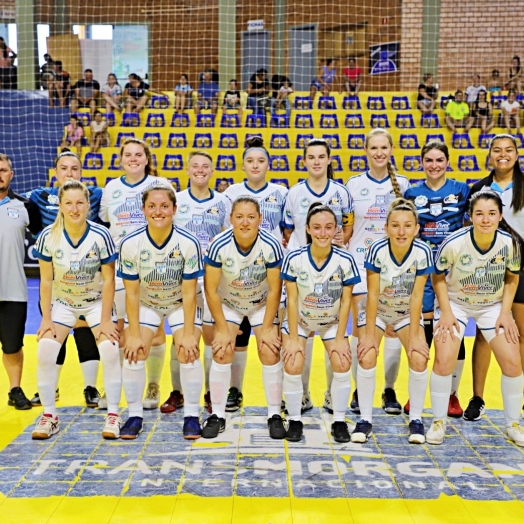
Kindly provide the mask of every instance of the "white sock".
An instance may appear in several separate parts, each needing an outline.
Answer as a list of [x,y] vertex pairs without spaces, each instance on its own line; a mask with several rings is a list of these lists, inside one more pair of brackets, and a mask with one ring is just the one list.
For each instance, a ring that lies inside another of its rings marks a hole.
[[89,361],[80,363],[81,368],[84,381],[84,388],[88,387],[86,386],[96,387],[99,367],[100,361],[96,360],[91,360]]
[[397,338],[392,338],[384,337],[384,359],[385,381],[385,388],[390,388],[394,389],[400,367],[402,346],[400,340]]
[[503,400],[505,421],[506,427],[512,426],[514,422],[519,422],[521,409],[523,400],[523,395],[524,379],[522,374],[517,377],[508,377],[502,374],[501,383],[501,387]]
[[290,420],[301,421],[301,404],[303,393],[302,375],[290,375],[284,371],[283,378],[283,392],[286,403],[286,407],[288,414],[287,418]]
[[268,418],[270,418],[274,415],[280,415],[281,409],[283,382],[283,365],[281,360],[277,364],[271,365],[262,365],[263,371],[263,381],[267,404],[268,406]]
[[210,372],[212,365],[213,360],[212,345],[204,345],[204,360],[205,382],[205,389],[206,393],[210,391]]
[[203,372],[202,365],[200,360],[196,360],[192,363],[180,364],[180,377],[184,393],[184,417],[199,417],[200,409],[200,397],[203,384]]
[[409,421],[418,420],[422,421],[422,414],[427,386],[428,378],[428,371],[427,369],[421,372],[417,372],[411,369],[409,371],[408,388],[410,403]]
[[231,377],[231,364],[219,364],[213,360],[211,366],[209,378],[209,382],[213,414],[216,414],[220,418],[225,418],[225,410]]
[[118,414],[118,407],[121,398],[122,378],[122,369],[120,363],[119,347],[117,343],[113,344],[108,340],[104,340],[99,346],[100,357],[103,364],[103,374],[104,386],[106,394],[108,413]]
[[309,392],[309,388],[311,371],[313,355],[314,336],[307,338],[305,350],[305,360],[302,375],[303,392],[307,394]]
[[135,363],[131,363],[127,360],[124,360],[122,372],[122,382],[128,406],[129,417],[139,417],[143,418],[143,403],[142,398],[144,393],[146,377],[146,370],[145,361],[139,361]]
[[350,343],[350,347],[352,358],[352,362],[351,371],[353,382],[355,383],[355,387],[357,387],[357,374],[358,364],[357,349],[359,340],[357,336],[351,336]]
[[331,392],[333,412],[333,421],[345,421],[345,415],[349,400],[351,389],[351,373],[349,370],[346,372],[339,373],[337,372],[333,372],[333,380],[330,388]]
[[58,379],[58,367],[56,361],[62,344],[54,340],[45,338],[38,341],[37,358],[37,379],[38,391],[45,415],[50,413],[53,417],[57,416],[55,397],[55,392]]
[[326,391],[330,391],[331,389],[332,384],[334,375],[330,359],[328,354],[327,351],[324,351],[325,375],[326,373]]
[[153,383],[159,385],[160,383],[163,368],[165,359],[166,347],[165,343],[158,346],[152,346],[148,357],[146,362],[147,370],[147,377],[148,383]]
[[363,369],[358,363],[357,376],[357,384],[359,404],[361,415],[361,419],[366,421],[372,424],[372,409],[375,390],[376,374],[376,366],[371,369]]
[[465,360],[457,360],[457,362],[452,375],[452,382],[451,393],[455,395],[458,391],[463,371],[465,362]]
[[432,371],[430,382],[430,389],[432,409],[433,415],[435,420],[441,420],[445,423],[447,420],[447,414],[451,389],[452,375],[442,376],[436,374]]
[[180,373],[181,366],[180,361],[179,363],[175,345],[174,342],[171,346],[171,350],[170,369],[171,375],[172,391],[178,391],[182,393],[181,371]]
[[239,392],[242,392],[243,386],[244,377],[247,363],[247,358],[248,354],[246,349],[246,351],[235,351],[233,360],[232,365],[232,371],[231,382],[230,386],[237,388]]

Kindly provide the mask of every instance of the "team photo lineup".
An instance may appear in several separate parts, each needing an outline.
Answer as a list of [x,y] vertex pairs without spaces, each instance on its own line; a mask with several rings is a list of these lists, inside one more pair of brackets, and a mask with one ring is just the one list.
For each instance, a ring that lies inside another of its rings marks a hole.
[[[226,429],[226,413],[240,410],[244,401],[242,392],[251,329],[255,336],[267,406],[268,437],[299,443],[305,431],[301,416],[313,407],[309,387],[315,334],[323,343],[327,385],[322,408],[331,415],[331,437],[334,443],[366,443],[373,431],[373,403],[378,359],[385,359],[382,407],[386,413],[409,415],[406,437],[410,444],[445,444],[448,416],[478,421],[485,410],[482,394],[492,351],[502,374],[500,390],[504,410],[505,438],[524,448],[524,430],[520,423],[524,385],[524,279],[519,279],[523,249],[524,185],[516,139],[510,134],[496,134],[489,144],[490,175],[472,185],[447,177],[449,149],[441,140],[428,140],[419,154],[425,179],[414,185],[392,167],[393,139],[387,129],[375,128],[366,135],[363,147],[369,168],[342,184],[334,180],[330,144],[322,138],[311,138],[304,146],[305,179],[289,188],[269,181],[270,156],[261,136],[248,136],[239,156],[246,181],[215,191],[214,158],[204,150],[192,150],[187,159],[188,190],[178,191],[156,171],[148,143],[136,138],[126,138],[120,148],[121,175],[101,187],[82,184],[82,162],[72,150],[63,147],[55,162],[56,185],[19,195],[9,188],[17,169],[6,154],[0,154],[1,273],[0,334],[4,365],[10,380],[9,405],[21,410],[41,405],[43,411],[30,436],[36,440],[53,438],[61,429],[56,399],[67,339],[72,329],[85,381],[85,404],[108,410],[101,432],[103,439],[136,439],[143,429],[144,409],[159,409],[164,414],[183,411],[182,439],[215,439]],[[37,394],[29,401],[21,387],[27,294],[23,264],[26,227],[36,239],[33,252],[39,263],[41,323],[37,333]],[[473,359],[475,392],[463,411],[456,396],[466,356],[463,338],[470,318],[476,325]],[[408,402],[402,407],[394,391],[404,346],[409,367]],[[159,386],[167,352],[172,392],[161,397]],[[433,419],[424,425],[422,414],[428,386]],[[99,359],[103,369],[103,396],[95,389]],[[172,346],[166,349],[165,319],[172,334]],[[125,400],[128,420],[121,419],[119,405]],[[356,425],[345,418],[348,410],[358,415]],[[436,227],[436,218],[447,226]]]

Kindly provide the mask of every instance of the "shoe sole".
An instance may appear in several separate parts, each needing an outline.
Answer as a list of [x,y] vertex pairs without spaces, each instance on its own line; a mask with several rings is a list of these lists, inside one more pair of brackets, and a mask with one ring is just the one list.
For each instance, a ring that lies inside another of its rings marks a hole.
[[383,407],[384,412],[391,415],[398,415],[402,413],[402,408],[389,408]]
[[24,405],[23,407],[19,407],[14,403],[12,403],[8,402],[8,406],[13,407],[17,410],[22,410],[20,411],[32,409],[33,406],[30,402],[29,405]]
[[107,440],[115,440],[119,438],[121,436],[119,435],[115,435],[115,434],[111,432],[107,432],[103,431],[102,433],[102,437]]
[[408,437],[408,441],[409,443],[418,444],[424,444],[426,441],[425,437],[421,435],[411,435]]
[[480,410],[479,416],[475,418],[467,418],[466,416],[466,412],[463,413],[463,416],[464,420],[471,421],[477,421],[481,418],[485,411],[485,409],[483,406]]
[[32,439],[35,440],[46,440],[50,438],[54,435],[58,433],[58,431],[56,432],[51,434],[43,433],[37,433],[33,432],[32,435]]
[[356,434],[352,434],[350,437],[350,441],[353,443],[366,443],[369,438],[370,437],[362,433],[358,433]]
[[87,403],[86,401],[86,407],[91,408],[96,408],[98,407],[98,403]]
[[202,430],[202,432],[201,437],[209,439],[218,437],[219,434],[224,432],[225,431],[225,427],[221,427],[216,435],[209,436],[205,436],[204,434],[204,430]]
[[462,418],[464,413],[463,411],[459,413],[453,413],[449,412],[447,413],[448,417],[453,418]]
[[285,429],[283,434],[273,435],[270,432],[269,434],[270,438],[274,439],[275,440],[282,440],[286,438],[286,434]]
[[330,434],[333,436],[333,440],[338,443],[347,443],[351,441],[351,437],[342,439],[340,438],[335,438],[333,434],[334,433]]
[[146,410],[151,410],[158,409],[159,405],[159,403],[156,403],[158,404],[148,407],[147,408],[145,404],[143,407],[143,409]]
[[286,434],[285,440],[289,441],[290,442],[298,442],[302,440],[302,435],[299,436],[301,437],[288,437]]
[[239,411],[241,406],[237,405],[233,406],[226,406],[225,411],[228,412],[234,412]]
[[137,438],[139,434],[135,435],[128,435],[124,434],[123,436],[121,433],[120,438],[120,439],[127,440],[133,440]]
[[426,443],[434,445],[439,445],[443,444],[444,440],[441,440],[437,441],[430,438],[426,437]]
[[362,413],[360,412],[360,408],[358,407],[351,407],[350,405],[350,409],[353,413],[358,414]]
[[201,435],[183,435],[183,438],[186,440],[195,440],[201,438]]
[[524,447],[524,441],[520,443],[512,439],[509,435],[505,434],[505,437],[507,441],[511,442],[516,445],[520,447]]

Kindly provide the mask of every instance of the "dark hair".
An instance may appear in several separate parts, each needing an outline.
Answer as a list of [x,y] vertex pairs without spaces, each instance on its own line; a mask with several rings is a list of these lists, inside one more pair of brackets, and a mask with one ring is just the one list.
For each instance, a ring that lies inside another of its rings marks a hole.
[[132,73],[128,75],[128,78],[133,80],[137,80],[139,81],[141,80],[139,76],[137,74],[133,73]]
[[62,61],[58,60],[54,62],[55,65],[61,68],[63,64]]
[[231,79],[230,82],[234,82],[237,83],[237,80],[235,79]]
[[109,79],[110,76],[113,76],[115,79],[115,83],[116,85],[120,85],[118,81],[118,79],[116,75],[117,74],[111,73],[109,73],[107,78]]
[[85,68],[84,73],[90,72],[93,73],[92,69],[88,69],[90,68],[86,69]]
[[346,59],[349,61],[352,60],[356,62],[356,58],[352,56],[350,56]]
[[8,54],[7,47],[8,47],[3,37],[0,37],[0,50],[1,48],[4,56],[4,58],[8,58]]
[[435,149],[441,151],[449,162],[449,150],[446,144],[439,140],[430,140],[422,147],[421,152],[421,160],[423,160],[426,154]]
[[76,159],[81,164],[79,157],[72,151],[68,148],[66,147],[61,150],[61,151],[55,159],[54,163],[55,167],[56,168],[58,164],[59,160],[65,157],[72,157]]
[[174,206],[176,206],[177,202],[175,191],[171,187],[162,185],[153,185],[148,188],[143,192],[142,197],[142,203],[144,207],[150,194],[155,191],[162,191],[166,192]]
[[433,77],[433,74],[431,73],[425,73],[423,76],[423,81],[426,82],[429,78]]
[[265,68],[261,68],[255,71],[257,72],[255,74],[259,76],[265,74],[267,74],[267,70]]
[[76,120],[78,123],[79,119],[76,115],[72,114],[71,114],[69,118],[72,119]]
[[459,89],[455,92],[455,96],[459,94],[463,94],[463,91]]
[[493,69],[495,70],[492,70],[492,76],[494,75],[498,76],[499,75],[499,71],[497,69]]
[[326,58],[326,66],[328,66],[332,64],[336,59],[332,58],[328,58],[327,60]]
[[256,208],[258,214],[260,215],[261,213],[259,201],[253,197],[249,196],[245,195],[247,196],[242,196],[233,201],[231,211],[231,216],[238,204],[249,203],[253,204]]
[[184,77],[188,83],[189,79],[188,81],[188,75],[184,73],[183,72],[180,76],[180,77]]
[[246,147],[243,154],[242,158],[243,160],[251,148],[258,148],[264,150],[269,160],[269,153],[265,147],[263,137],[255,135],[246,137],[245,143]]
[[[320,202],[315,202],[310,205],[308,211],[306,221],[306,226],[309,226],[310,221],[313,216],[320,213],[325,212],[331,214],[334,219],[336,225],[338,224],[336,215],[332,209],[328,206]],[[306,231],[306,243],[311,245],[312,241],[311,235]]]
[[487,91],[482,89],[482,90],[479,91],[477,97],[477,102],[478,102],[480,94],[484,94],[485,95],[486,101],[488,101],[487,98]]
[[[328,157],[332,156],[331,155],[331,149],[328,143],[325,139],[321,138],[313,138],[307,142],[304,147],[303,152],[303,156],[305,159],[307,152],[308,148],[314,146],[321,146],[325,147]],[[327,177],[330,181],[334,179],[333,169],[330,163],[327,168]]]
[[[508,139],[512,141],[517,153],[517,159],[513,168],[513,177],[512,181],[513,185],[513,192],[511,206],[514,212],[518,212],[524,208],[524,175],[521,169],[518,156],[518,149],[516,140],[511,134],[501,133],[503,134],[498,134],[491,140],[488,155],[491,155],[492,150],[496,141],[504,139]],[[494,169],[489,175],[494,175]]]
[[93,114],[93,116],[96,116],[98,114],[102,115],[102,114],[99,110],[95,110]]
[[416,224],[418,221],[418,213],[416,207],[412,201],[401,197],[402,198],[397,198],[391,202],[388,210],[386,222],[388,224],[390,216],[394,211],[406,211],[411,212],[414,216]]
[[516,56],[513,56],[512,60],[517,60],[518,62],[519,67],[520,65],[520,57],[518,55],[514,55]]

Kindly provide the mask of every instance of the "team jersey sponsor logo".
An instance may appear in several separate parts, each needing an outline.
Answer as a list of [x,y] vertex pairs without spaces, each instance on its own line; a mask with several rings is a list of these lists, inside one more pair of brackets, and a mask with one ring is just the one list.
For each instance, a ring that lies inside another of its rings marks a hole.
[[122,191],[118,189],[114,191],[113,190],[112,197],[114,199],[116,199],[121,197],[122,195]]
[[47,199],[50,204],[54,205],[58,205],[59,203],[59,199],[57,195],[48,195],[48,197]]
[[306,198],[303,198],[300,202],[300,206],[304,208],[310,207],[309,206],[311,202],[310,199]]
[[202,225],[204,222],[204,218],[202,214],[198,214],[192,216],[193,223],[196,225]]
[[225,260],[224,265],[229,268],[232,268],[235,264],[235,262],[233,258],[230,257]]
[[307,272],[305,271],[301,271],[299,275],[299,279],[303,281],[304,281],[308,280],[309,276]]
[[197,263],[197,255],[193,255],[191,258],[186,261],[186,265],[191,269],[193,269],[196,267]]
[[167,269],[167,264],[164,262],[156,262],[155,264],[155,268],[158,273],[162,274],[166,273]]
[[134,268],[134,264],[132,261],[125,259],[122,260],[122,266],[123,264],[124,268],[130,270]]
[[478,278],[483,278],[486,274],[486,269],[485,267],[475,268],[475,277]]
[[504,264],[505,262],[506,257],[500,253],[496,255],[490,260],[490,264]]
[[444,198],[444,203],[449,203],[454,204],[458,203],[458,196],[454,194],[451,194]]
[[20,215],[18,210],[13,208],[7,208],[7,214],[10,218],[14,219],[18,219]]
[[447,265],[448,264],[448,260],[445,256],[441,256],[439,260],[439,264],[443,266]]
[[360,192],[361,197],[362,196],[366,196],[368,195],[370,191],[369,188],[365,187],[367,188],[362,188]]
[[465,266],[469,266],[473,261],[473,260],[472,256],[468,254],[465,254],[461,256],[459,260],[462,265]]
[[152,254],[149,250],[145,250],[145,249],[141,251],[140,256],[140,260],[143,262],[148,262],[151,258]]
[[125,201],[125,204],[130,207],[132,207],[136,205],[137,201],[136,197],[127,197]]
[[178,207],[177,211],[178,213],[185,214],[189,212],[190,208],[188,204],[182,204]]
[[428,200],[426,196],[420,195],[415,198],[414,202],[417,207],[424,207],[428,202]]
[[75,272],[79,270],[80,268],[80,262],[78,261],[71,261],[70,263],[70,267],[71,271],[75,271]]
[[430,206],[430,214],[434,216],[438,216],[443,213],[443,208],[442,203],[431,203]]

